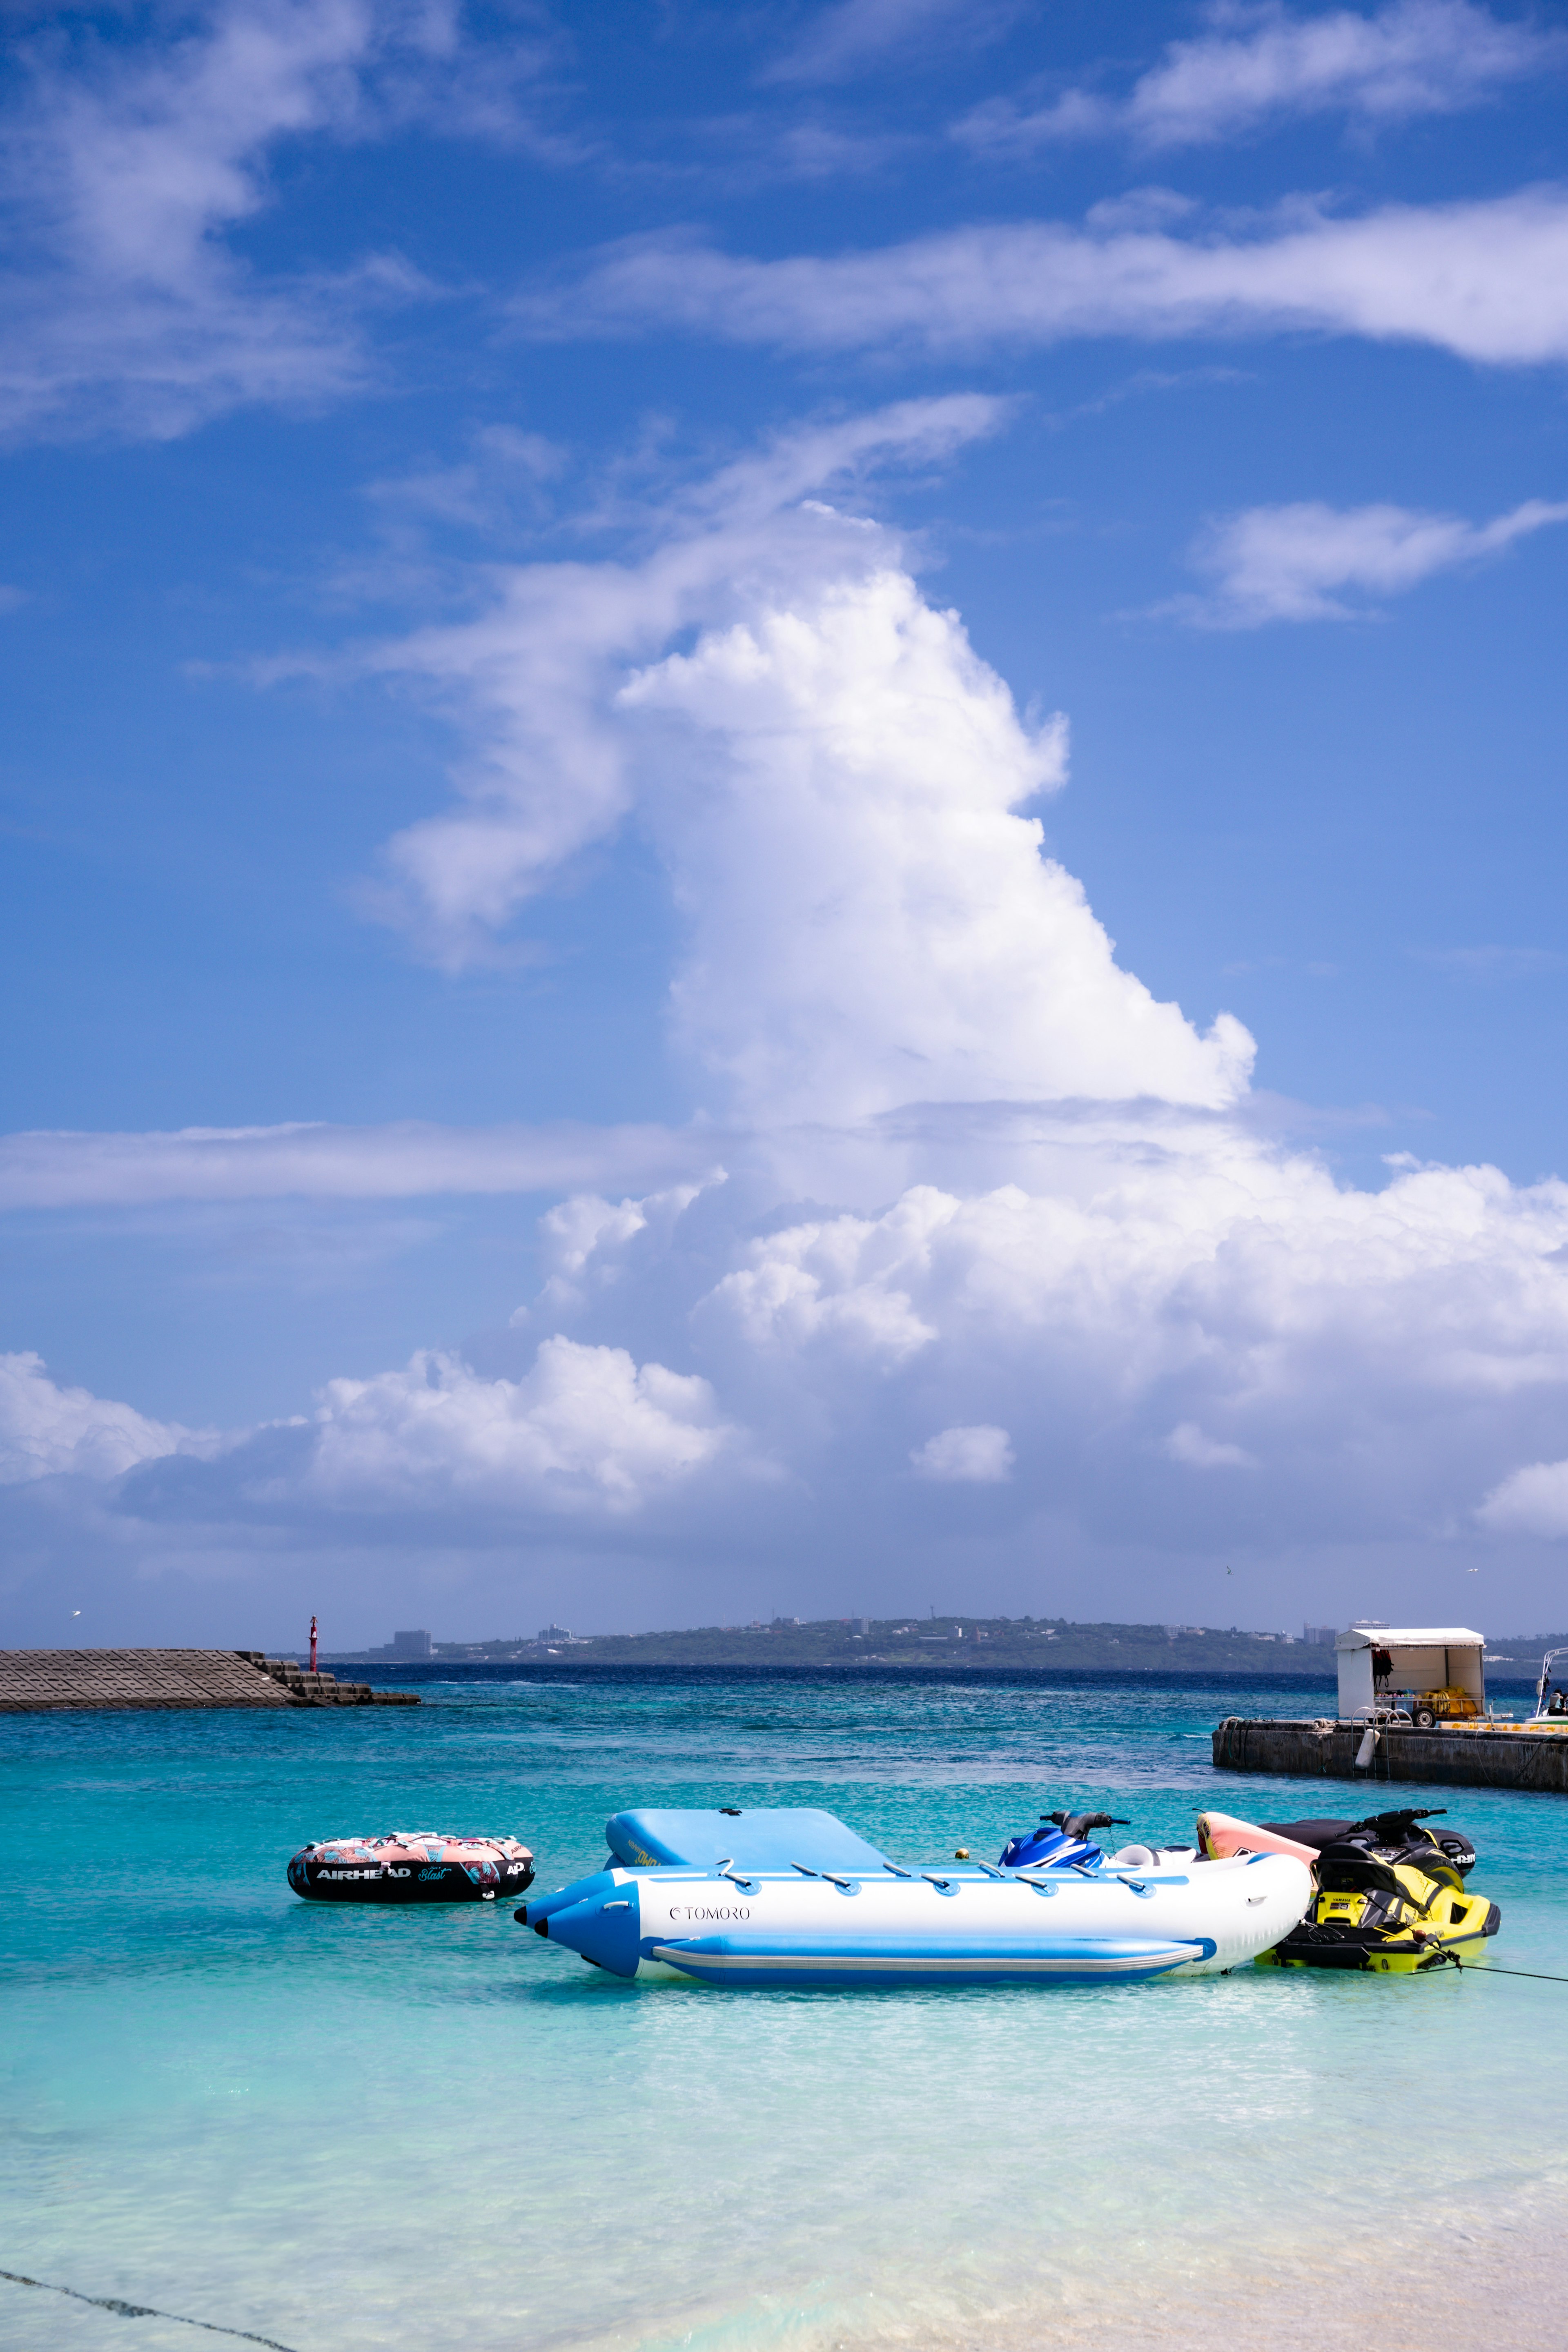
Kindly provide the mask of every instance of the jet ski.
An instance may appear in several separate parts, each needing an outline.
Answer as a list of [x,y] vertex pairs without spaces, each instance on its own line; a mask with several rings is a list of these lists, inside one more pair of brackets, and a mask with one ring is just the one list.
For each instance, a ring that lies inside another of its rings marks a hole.
[[1456,1830],[1431,1831],[1415,1826],[1431,1820],[1446,1819],[1447,1809],[1405,1809],[1386,1811],[1360,1822],[1327,1818],[1263,1825],[1321,1852],[1331,1843],[1372,1831],[1391,1852],[1409,1846],[1417,1861],[1423,1849],[1434,1844],[1463,1878],[1473,1868],[1478,1855],[1472,1841]]
[[1397,1973],[1426,1972],[1475,1949],[1500,1930],[1500,1911],[1484,1896],[1468,1892],[1464,1881],[1476,1858],[1472,1842],[1456,1831],[1435,1832],[1423,1826],[1447,1809],[1390,1811],[1358,1822],[1321,1819],[1251,1825],[1213,1812],[1198,1819],[1200,1846],[1205,1855],[1228,1859],[1251,1851],[1315,1855],[1314,1895],[1304,1918],[1279,1944],[1260,1956],[1260,1964]]
[[1089,1842],[1089,1832],[1097,1829],[1131,1825],[1121,1819],[1097,1812],[1070,1813],[1059,1811],[1042,1815],[1037,1830],[1008,1841],[1000,1858],[1000,1866],[1010,1869],[1077,1866],[1094,1869],[1104,1861],[1103,1848]]

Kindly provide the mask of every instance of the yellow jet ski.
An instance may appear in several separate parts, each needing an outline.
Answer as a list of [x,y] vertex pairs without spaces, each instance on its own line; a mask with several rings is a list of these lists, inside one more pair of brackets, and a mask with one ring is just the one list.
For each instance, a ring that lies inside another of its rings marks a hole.
[[1258,1965],[1341,1969],[1385,1973],[1423,1973],[1471,1952],[1500,1929],[1499,1906],[1466,1889],[1464,1875],[1475,1859],[1473,1845],[1457,1832],[1434,1832],[1419,1825],[1437,1814],[1409,1808],[1359,1822],[1317,1821],[1262,1824],[1267,1832],[1316,1851],[1316,1893],[1303,1919],[1283,1941],[1260,1957]]

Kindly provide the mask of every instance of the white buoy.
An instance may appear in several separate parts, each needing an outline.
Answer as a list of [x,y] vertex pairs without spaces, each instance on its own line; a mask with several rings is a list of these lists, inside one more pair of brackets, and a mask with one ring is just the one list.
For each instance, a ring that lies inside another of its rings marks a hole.
[[1377,1729],[1369,1724],[1359,1746],[1354,1761],[1356,1769],[1367,1769],[1373,1760],[1379,1736]]

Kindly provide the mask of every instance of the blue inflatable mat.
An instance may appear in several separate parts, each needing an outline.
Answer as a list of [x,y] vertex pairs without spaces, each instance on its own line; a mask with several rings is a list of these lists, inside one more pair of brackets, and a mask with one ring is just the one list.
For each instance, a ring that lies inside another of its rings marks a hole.
[[727,1858],[748,1869],[782,1870],[797,1862],[813,1869],[859,1872],[880,1869],[886,1858],[832,1813],[817,1808],[777,1809],[755,1808],[727,1811],[678,1809],[637,1809],[616,1813],[605,1825],[606,1842],[614,1860],[627,1866],[678,1864],[707,1868]]

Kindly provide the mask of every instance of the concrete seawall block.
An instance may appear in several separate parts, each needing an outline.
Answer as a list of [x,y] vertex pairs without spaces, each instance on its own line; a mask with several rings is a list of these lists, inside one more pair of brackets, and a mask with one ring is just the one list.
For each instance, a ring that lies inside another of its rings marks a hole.
[[337,1685],[331,1675],[313,1675],[265,1660],[260,1653],[195,1649],[0,1650],[0,1714],[93,1710],[139,1711],[221,1707],[282,1709],[344,1705],[418,1705],[414,1693],[374,1691],[369,1685]]
[[1312,1720],[1277,1720],[1228,1717],[1215,1728],[1211,1748],[1215,1769],[1312,1779],[1329,1778],[1378,1784],[1405,1782],[1534,1790],[1568,1793],[1568,1737],[1549,1733],[1381,1729],[1370,1766],[1358,1769],[1354,1760],[1363,1737],[1363,1726],[1342,1727]]

